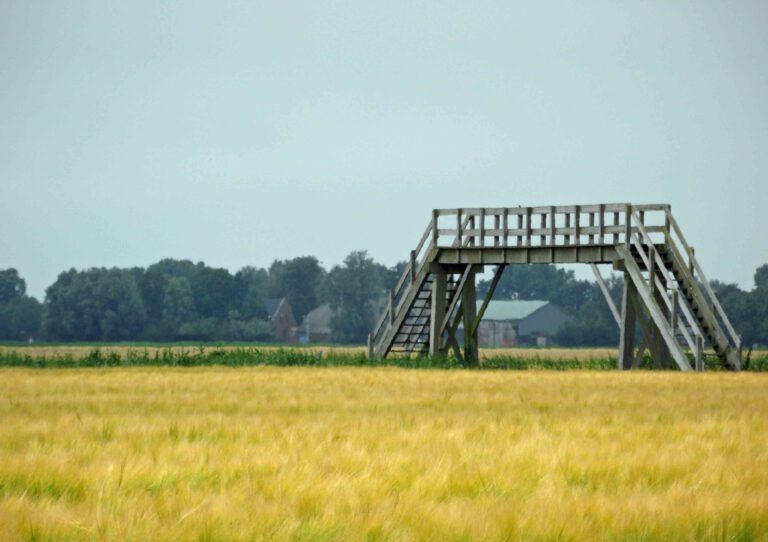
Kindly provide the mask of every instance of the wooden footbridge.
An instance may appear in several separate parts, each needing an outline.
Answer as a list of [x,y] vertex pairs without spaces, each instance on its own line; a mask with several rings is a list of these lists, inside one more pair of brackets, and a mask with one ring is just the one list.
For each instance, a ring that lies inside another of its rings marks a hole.
[[[477,329],[505,267],[512,264],[584,263],[591,266],[620,329],[618,369],[636,368],[647,349],[656,368],[670,368],[673,361],[681,370],[704,370],[708,356],[716,356],[727,369],[741,370],[741,339],[734,330],[675,219],[669,205],[600,204],[596,205],[499,208],[436,209],[415,250],[411,251],[409,261],[369,339],[369,356],[385,357],[393,353],[446,355],[451,351],[469,365],[479,365]],[[609,295],[597,265],[610,264],[625,275],[621,307],[617,307]],[[477,306],[475,276],[487,265],[497,266],[489,290],[481,305]],[[643,331],[640,347],[635,351],[637,326]],[[464,329],[462,349],[456,337],[461,323]]]

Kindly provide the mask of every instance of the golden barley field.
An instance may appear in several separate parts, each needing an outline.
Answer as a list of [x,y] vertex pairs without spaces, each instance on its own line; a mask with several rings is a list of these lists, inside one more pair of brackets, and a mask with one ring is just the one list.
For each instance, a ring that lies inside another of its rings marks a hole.
[[414,370],[390,368],[208,368],[0,369],[0,540],[719,540],[768,539],[768,374],[638,372]]

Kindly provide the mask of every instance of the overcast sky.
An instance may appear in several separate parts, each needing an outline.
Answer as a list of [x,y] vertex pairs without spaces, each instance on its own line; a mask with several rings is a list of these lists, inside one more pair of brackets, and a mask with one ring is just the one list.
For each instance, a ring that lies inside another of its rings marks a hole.
[[145,266],[164,257],[185,258],[235,270],[246,265],[268,266],[273,259],[312,254],[330,267],[352,250],[365,249],[386,265],[405,259],[429,220],[431,208],[613,202],[668,202],[709,276],[751,288],[754,268],[768,261],[768,7],[765,2],[460,2],[207,2],[0,0],[0,268],[16,267],[39,298],[61,270],[97,266]]

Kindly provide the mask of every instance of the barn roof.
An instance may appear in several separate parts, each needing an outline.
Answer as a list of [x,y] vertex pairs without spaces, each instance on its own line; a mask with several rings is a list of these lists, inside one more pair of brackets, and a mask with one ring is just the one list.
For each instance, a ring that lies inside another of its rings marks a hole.
[[[543,300],[513,300],[509,301],[497,300],[491,300],[483,316],[483,320],[520,320],[532,314],[550,302]],[[478,311],[483,302],[479,301],[477,305]]]
[[284,298],[265,298],[264,301],[264,305],[270,319],[273,318],[279,307]]

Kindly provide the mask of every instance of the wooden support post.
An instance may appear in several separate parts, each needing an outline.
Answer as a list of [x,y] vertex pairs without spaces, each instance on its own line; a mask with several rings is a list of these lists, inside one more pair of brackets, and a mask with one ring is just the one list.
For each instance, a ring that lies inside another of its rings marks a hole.
[[632,209],[632,205],[627,205],[625,211],[625,223],[624,227],[625,231],[625,237],[624,242],[625,246],[629,251],[631,242],[631,231]]
[[[567,231],[570,228],[571,224],[571,214],[566,212],[565,217],[565,227]],[[564,236],[564,245],[570,245],[571,234],[567,233]]]
[[[595,213],[591,212],[589,214],[589,225],[591,229],[592,232],[595,225]],[[590,245],[594,244],[595,238],[595,237],[594,233],[590,233],[588,237],[588,241]]]
[[373,359],[373,340],[372,335],[373,334],[369,333],[367,339],[367,356],[368,360]]
[[638,369],[642,361],[646,350],[647,350],[647,343],[648,339],[644,334],[643,336],[638,349],[632,363],[632,369]]
[[540,228],[542,231],[542,234],[540,236],[540,245],[542,246],[546,245],[546,236],[543,232],[546,228],[547,220],[547,215],[546,213],[542,213],[538,216],[540,216]]
[[[613,215],[613,224],[614,226],[618,226],[620,222],[620,216],[619,212],[614,212]],[[613,244],[618,244],[619,242],[619,233],[615,232],[613,235]]]
[[676,338],[676,331],[678,322],[679,314],[679,292],[677,289],[673,289],[671,294],[672,296],[672,303],[670,319],[670,326],[673,334]]
[[596,264],[592,263],[591,266],[597,282],[613,316],[617,324],[621,328],[621,316],[612,298],[608,289]]
[[416,263],[416,253],[414,249],[410,253],[410,281],[412,285],[415,282],[417,261]]
[[499,247],[500,245],[500,237],[498,233],[498,231],[500,228],[500,215],[496,214],[494,214],[494,229],[497,231],[494,235],[494,247]]
[[475,269],[473,268],[470,272],[461,294],[462,295],[461,308],[463,315],[464,337],[464,360],[467,365],[474,366],[479,366],[479,359],[477,335],[476,329],[473,329],[476,317],[477,304],[475,277]]
[[[642,336],[640,350],[648,350],[650,354],[655,368],[660,369],[669,368],[669,356],[662,338],[653,321],[645,309],[643,304],[637,293],[635,295],[635,305],[638,324],[642,332]],[[642,355],[639,351],[635,359],[637,364]]]
[[522,232],[524,224],[523,225],[524,219],[524,218],[522,214],[518,214],[517,217],[517,225],[518,233],[516,237],[517,237],[517,241],[516,243],[519,248],[523,245],[523,237],[520,232]]
[[394,294],[393,290],[390,290],[389,293],[388,305],[389,321],[389,325],[392,326],[394,322]]
[[618,370],[625,370],[630,369],[634,358],[635,334],[637,307],[635,287],[629,274],[625,272],[622,300],[620,339],[618,363]]
[[696,344],[695,361],[695,365],[696,371],[704,371],[703,354],[703,339],[701,335],[697,333],[696,336]]
[[671,357],[669,349],[664,341],[662,336],[652,319],[649,317],[643,319],[644,332],[649,335],[648,345],[656,368],[669,369],[671,366]]
[[504,271],[505,265],[499,265],[496,269],[493,279],[474,321],[471,330],[472,335],[475,335],[487,307],[491,300],[500,279]]
[[434,268],[432,273],[433,277],[432,284],[430,322],[430,335],[429,339],[430,349],[429,354],[434,357],[438,357],[444,355],[444,350],[442,346],[442,340],[441,325],[446,316],[447,273],[442,267],[437,264],[433,264]]

